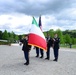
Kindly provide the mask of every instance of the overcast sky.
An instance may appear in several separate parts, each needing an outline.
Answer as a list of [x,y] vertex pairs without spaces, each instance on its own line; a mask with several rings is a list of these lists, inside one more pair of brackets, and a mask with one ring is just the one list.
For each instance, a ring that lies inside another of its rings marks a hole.
[[59,29],[63,30],[70,29],[68,30],[76,29],[76,0],[0,0],[0,30],[3,31],[6,29],[9,32],[13,31],[14,32],[17,34],[24,34],[29,33],[29,30],[31,26],[32,21],[32,17],[33,15],[36,19],[38,23],[39,16],[42,15],[41,20],[42,18],[42,27],[43,31],[46,31],[50,29],[54,29],[55,30],[59,28]]

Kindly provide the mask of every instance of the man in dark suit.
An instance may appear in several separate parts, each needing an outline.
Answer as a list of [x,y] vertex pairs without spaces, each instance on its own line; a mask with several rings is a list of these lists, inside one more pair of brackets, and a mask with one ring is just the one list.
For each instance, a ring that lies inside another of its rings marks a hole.
[[25,62],[24,65],[29,65],[29,51],[31,48],[30,44],[29,46],[28,43],[28,35],[26,35],[23,37],[25,38],[19,41],[23,44],[22,50],[24,51],[24,56],[26,60],[26,64]]
[[47,49],[46,56],[48,57],[44,58],[48,60],[50,59],[50,47],[52,47],[53,41],[49,34],[48,34],[46,38],[47,42]]
[[55,59],[52,61],[58,61],[58,57],[59,49],[60,37],[59,39],[57,34],[56,33],[53,40],[53,44],[54,54]]

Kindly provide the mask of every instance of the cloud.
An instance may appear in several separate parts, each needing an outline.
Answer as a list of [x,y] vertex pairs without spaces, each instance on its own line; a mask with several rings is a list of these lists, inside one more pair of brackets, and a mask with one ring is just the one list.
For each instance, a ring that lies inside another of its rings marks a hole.
[[28,33],[31,26],[30,23],[31,25],[32,20],[32,16],[36,16],[35,17],[38,23],[40,13],[42,16],[42,27],[43,31],[46,31],[50,29],[54,29],[55,30],[59,28],[62,30],[71,29],[76,29],[75,26],[76,28],[76,0],[63,0],[65,1],[59,0],[0,0],[0,30],[3,30],[3,32],[6,28],[9,31],[13,31],[18,34],[24,33]]
[[[0,25],[0,30],[5,30],[5,29],[9,31],[16,31],[17,33],[21,32],[24,33],[28,32],[32,21],[32,17],[25,15],[19,14],[15,15],[17,14],[13,15],[15,14],[11,15],[1,15],[0,18],[0,22],[1,20]],[[29,27],[29,28],[28,29],[28,27]]]
[[0,2],[0,12],[3,13],[10,13],[14,12],[21,13],[28,15],[33,15],[37,16],[41,14],[45,15],[46,14],[51,14],[59,12],[64,9],[66,8],[70,8],[72,6],[70,5],[74,6],[76,4],[71,4],[76,2],[75,0],[63,0],[65,1],[57,0],[43,0],[45,1],[39,0],[34,1],[36,0],[5,0],[7,1],[3,0],[1,1]]
[[61,19],[68,20],[76,20],[76,8],[70,8],[66,9],[62,11],[57,15],[56,14],[57,19]]

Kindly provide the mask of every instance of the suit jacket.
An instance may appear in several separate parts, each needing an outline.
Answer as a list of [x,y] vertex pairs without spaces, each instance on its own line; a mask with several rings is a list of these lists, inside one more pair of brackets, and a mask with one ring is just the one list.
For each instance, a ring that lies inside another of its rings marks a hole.
[[53,41],[51,37],[48,38],[47,36],[47,46],[48,48],[52,47]]
[[28,41],[26,39],[23,39],[19,41],[23,44],[22,50],[24,51],[28,51],[32,48],[30,47],[32,46],[28,45]]
[[53,41],[54,45],[54,49],[55,48],[59,49],[60,38],[55,38],[54,37],[55,41]]

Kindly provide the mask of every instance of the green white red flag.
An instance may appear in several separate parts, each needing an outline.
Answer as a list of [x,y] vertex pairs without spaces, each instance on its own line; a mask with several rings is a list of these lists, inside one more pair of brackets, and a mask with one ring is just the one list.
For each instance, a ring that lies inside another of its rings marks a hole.
[[47,44],[46,39],[38,24],[37,23],[37,22],[33,16],[32,25],[30,30],[29,37],[28,44],[31,45],[38,47],[46,51],[47,51]]

